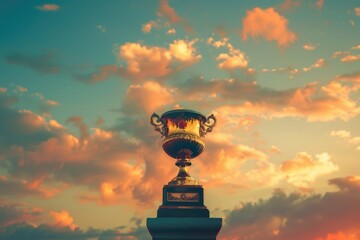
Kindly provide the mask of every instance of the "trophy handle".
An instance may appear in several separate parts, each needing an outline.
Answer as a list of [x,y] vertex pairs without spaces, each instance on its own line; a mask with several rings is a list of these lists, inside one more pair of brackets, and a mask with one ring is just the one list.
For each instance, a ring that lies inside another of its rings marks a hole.
[[155,131],[158,131],[161,135],[162,137],[165,136],[165,130],[164,125],[165,125],[163,121],[161,121],[160,116],[155,113],[153,113],[150,118],[150,124],[154,126]]
[[205,122],[202,125],[201,123],[200,129],[200,133],[203,138],[207,133],[212,131],[216,124],[216,119],[214,115],[212,113],[211,115],[207,117]]

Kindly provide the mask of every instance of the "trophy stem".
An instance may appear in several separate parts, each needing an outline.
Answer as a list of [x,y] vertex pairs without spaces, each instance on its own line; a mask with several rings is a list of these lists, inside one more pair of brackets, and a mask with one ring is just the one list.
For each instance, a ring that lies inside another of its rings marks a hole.
[[179,171],[176,177],[172,179],[169,183],[169,185],[199,185],[197,181],[193,178],[190,175],[188,171],[188,167],[192,165],[191,164],[190,158],[182,158],[178,159],[175,165],[179,167]]

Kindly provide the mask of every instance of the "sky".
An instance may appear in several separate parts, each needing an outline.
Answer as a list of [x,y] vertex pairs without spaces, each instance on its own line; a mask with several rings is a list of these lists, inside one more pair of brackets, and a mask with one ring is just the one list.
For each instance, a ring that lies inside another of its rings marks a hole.
[[360,192],[360,2],[355,0],[340,1],[332,0],[229,1],[182,1],[178,0],[142,1],[68,1],[13,0],[0,2],[0,239],[59,239],[110,240],[151,239],[145,225],[147,217],[155,217],[162,198],[162,189],[177,173],[176,162],[163,152],[161,137],[148,122],[152,113],[161,114],[168,110],[184,108],[198,111],[205,115],[215,114],[218,123],[213,131],[205,136],[205,151],[191,162],[190,174],[205,188],[205,203],[213,217],[224,218],[218,240],[360,240],[360,215],[358,209]]

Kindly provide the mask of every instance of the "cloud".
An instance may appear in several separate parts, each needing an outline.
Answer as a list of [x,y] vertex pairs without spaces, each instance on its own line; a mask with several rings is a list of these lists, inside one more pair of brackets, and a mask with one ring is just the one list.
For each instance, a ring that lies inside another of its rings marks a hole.
[[28,110],[16,110],[11,107],[19,100],[15,97],[11,96],[4,96],[0,95],[0,122],[3,122],[0,126],[0,149],[3,151],[8,150],[12,146],[17,145],[22,146],[26,146],[30,148],[42,141],[47,139],[55,134],[56,134],[56,129],[53,128],[50,123],[46,122],[44,118]]
[[350,54],[350,52],[348,51],[337,51],[333,53],[332,58],[336,58],[345,56]]
[[206,80],[203,78],[193,78],[178,84],[176,93],[180,96],[176,98],[206,109],[217,109],[215,111],[255,116],[267,119],[289,117],[298,117],[307,119],[309,121],[329,121],[339,119],[346,121],[354,117],[360,113],[360,108],[357,103],[356,99],[352,98],[352,93],[358,92],[358,85],[359,77],[356,75],[343,75],[336,78],[323,85],[316,82],[310,83],[298,88],[279,90],[263,87],[255,82],[245,81],[237,79],[220,79]]
[[40,6],[36,6],[36,10],[37,9],[41,11],[58,11],[60,8],[60,6],[56,4],[44,4]]
[[29,90],[25,87],[18,85],[17,84],[16,89],[18,92],[22,92],[23,93],[28,91]]
[[55,59],[55,55],[51,53],[36,55],[28,55],[17,53],[13,53],[5,56],[5,60],[8,64],[12,64],[29,68],[43,74],[58,74],[61,70],[61,65],[60,65],[54,61]]
[[[21,204],[16,204],[0,200],[0,233],[2,228],[13,225],[14,224],[24,222],[28,222],[32,223],[38,221],[39,218],[42,213],[42,209],[36,208],[31,209]],[[1,237],[1,232],[0,235]]]
[[279,153],[283,152],[282,151],[281,149],[275,146],[271,146],[269,150],[270,150],[270,152],[274,154]]
[[334,131],[336,130],[332,131],[331,130],[330,136],[338,137],[340,138],[348,144],[351,145],[357,145],[357,150],[360,150],[360,136],[358,137],[353,137],[349,131],[341,130]]
[[321,10],[322,9],[324,4],[324,0],[316,0],[316,7]]
[[162,16],[168,20],[171,24],[176,24],[174,25],[180,24],[184,29],[187,33],[192,34],[194,33],[194,31],[193,27],[189,24],[188,20],[185,19],[179,16],[174,9],[169,5],[167,0],[160,0],[160,4],[159,9],[158,11],[160,16]]
[[203,57],[199,53],[198,55],[194,46],[197,40],[175,40],[170,44],[168,48],[142,45],[139,43],[126,43],[119,48],[118,56],[119,60],[123,62],[126,66],[106,65],[102,66],[97,72],[84,76],[77,76],[77,80],[87,83],[95,83],[107,80],[111,76],[121,76],[133,80],[142,81],[152,79],[163,79],[196,63]]
[[46,197],[44,198],[52,197],[60,191],[59,189],[53,188],[47,188],[41,187],[41,183],[42,179],[31,181],[22,180],[10,179],[4,176],[0,176],[0,195],[7,196],[29,196]]
[[309,43],[308,44],[304,44],[303,47],[303,49],[310,51],[312,51],[316,49],[316,45]]
[[165,106],[172,104],[174,101],[171,91],[173,91],[162,86],[158,83],[153,81],[148,81],[141,85],[132,85],[127,89],[127,93],[124,100],[123,107],[124,113],[129,114],[136,112],[143,111],[150,116],[154,112]]
[[166,34],[171,35],[176,34],[176,30],[173,28],[169,29],[166,33]]
[[360,55],[354,55],[348,54],[350,55],[347,55],[341,58],[341,62],[346,63],[348,63],[358,61],[360,60]]
[[106,27],[100,24],[98,24],[97,26],[96,24],[96,29],[97,29],[102,32],[106,32]]
[[217,56],[216,60],[220,62],[217,66],[221,69],[228,70],[232,70],[238,68],[246,68],[248,65],[248,58],[244,53],[237,49],[233,47],[233,46],[230,42],[229,44],[228,38],[224,38],[221,40],[216,41],[212,42],[214,38],[209,38],[207,41],[208,43],[217,48],[223,47],[227,47],[229,52],[227,53],[221,53]]
[[312,185],[318,177],[338,171],[338,166],[331,161],[328,153],[317,154],[315,159],[309,154],[305,152],[298,152],[294,159],[284,161],[280,164],[276,165],[269,160],[256,162],[257,166],[244,172],[245,177],[241,182],[250,184],[248,187],[260,186],[275,187],[286,184],[299,190],[306,192],[312,190]]
[[72,217],[68,211],[62,210],[64,211],[55,212],[57,211],[50,211],[50,216],[52,216],[54,220],[54,224],[53,225],[57,227],[67,227],[71,229],[72,230],[74,230],[79,227],[73,223],[74,221],[73,217]]
[[326,236],[327,237],[321,238],[317,238],[314,240],[359,240],[359,238],[357,234],[347,233],[345,233],[341,231],[338,232],[334,233],[331,233]]
[[177,69],[196,63],[201,57],[201,55],[196,55],[196,50],[193,46],[196,41],[176,40],[169,46],[169,49],[157,47],[143,46],[137,43],[127,43],[120,47],[119,57],[126,62],[126,75],[138,79],[153,77],[163,77],[167,76]]
[[[355,102],[349,98],[349,95],[352,90],[338,83],[334,82],[320,88],[317,87],[317,83],[308,84],[302,88],[294,90],[283,91],[283,97],[278,97],[279,102],[274,102],[277,98],[271,95],[265,97],[261,102],[255,102],[247,101],[242,104],[223,106],[222,108],[228,108],[228,111],[236,111],[266,118],[279,117],[303,117],[310,121],[329,121],[339,118],[343,120],[347,120],[355,116],[359,113],[359,108]],[[338,90],[342,94],[337,94]]]
[[[308,72],[315,69],[320,68],[327,66],[327,61],[323,58],[319,58],[312,64],[310,66],[299,68],[291,66],[274,68],[271,69],[265,68],[262,69],[261,72],[266,73],[284,73],[289,74],[288,78],[294,78],[295,75],[305,72]],[[311,48],[308,46],[307,45],[304,49],[306,48],[308,50]]]
[[281,171],[286,177],[285,177],[288,182],[293,185],[300,188],[305,189],[309,188],[314,181],[319,176],[331,173],[339,170],[339,167],[330,161],[330,157],[328,153],[317,154],[314,160],[308,153],[304,152],[299,152],[294,159],[288,160],[283,162],[280,167]]
[[[131,204],[142,206],[154,206],[161,196],[161,188],[153,188],[156,182],[161,180],[165,184],[175,173],[176,167],[171,168],[158,164],[158,159],[167,157],[154,140],[156,133],[152,130],[147,121],[143,123],[142,119],[148,119],[149,113],[145,113],[143,107],[150,111],[162,105],[161,102],[151,105],[146,105],[154,102],[151,98],[135,111],[132,105],[124,105],[120,129],[111,129],[89,128],[80,116],[72,116],[67,120],[67,124],[73,124],[79,131],[78,136],[71,133],[68,129],[49,117],[42,117],[28,110],[14,110],[13,105],[17,99],[13,97],[0,95],[0,119],[2,123],[0,127],[0,166],[6,174],[0,177],[1,193],[11,196],[30,196],[46,198],[52,197],[64,189],[75,185],[87,187],[77,196],[84,201],[93,201],[99,204]],[[138,87],[134,86],[129,88],[128,98],[133,98],[134,102],[143,97],[140,93],[145,93],[152,97],[158,94],[164,98],[163,103],[168,101],[166,93],[168,90],[155,82],[147,82]],[[132,114],[127,114],[126,107],[130,108]],[[120,182],[118,176],[122,176]]]
[[287,25],[289,20],[282,16],[273,8],[262,9],[257,7],[253,9],[248,11],[243,19],[243,28],[241,34],[243,40],[247,40],[249,36],[255,38],[259,36],[264,38],[268,41],[276,41],[279,47],[284,47],[296,40],[296,34],[289,30]]
[[293,0],[285,0],[280,6],[280,10],[284,11],[288,11],[294,8],[296,8],[300,6],[301,5],[301,1],[297,0],[299,1]]
[[89,84],[92,84],[104,81],[111,77],[112,76],[121,76],[121,75],[123,72],[123,68],[119,67],[115,65],[104,65],[100,67],[98,67],[96,71],[90,74],[84,75],[78,75],[80,74],[75,75],[75,77],[78,81]]
[[307,72],[313,69],[317,68],[321,68],[325,66],[326,66],[327,62],[322,58],[320,58],[316,60],[316,62],[308,67],[304,67],[302,70],[305,72]]
[[[343,63],[349,63],[353,62],[358,61],[360,60],[360,56],[359,54],[355,54],[350,51],[337,51],[333,53],[332,57],[335,58],[340,58],[340,61]],[[360,45],[356,45],[351,48],[351,50],[356,50],[360,49]]]
[[160,26],[157,22],[153,21],[151,21],[147,23],[142,26],[142,31],[145,33],[149,33],[151,32],[153,28],[158,29],[160,28]]
[[241,240],[246,239],[253,240],[260,239],[264,240],[277,239],[290,239],[295,240],[306,239],[310,240],[329,239],[334,236],[356,236],[355,240],[360,238],[360,216],[354,213],[360,199],[360,186],[359,177],[353,177],[339,178],[329,180],[329,184],[337,186],[339,190],[334,192],[328,192],[323,195],[305,195],[298,193],[285,194],[282,190],[276,190],[271,198],[267,199],[262,199],[257,202],[242,203],[241,207],[230,211],[225,218],[225,223],[220,234],[220,239],[225,239]]
[[124,230],[123,226],[118,227],[109,229],[96,229],[92,228],[86,229],[81,229],[77,228],[73,230],[68,227],[59,227],[46,224],[43,224],[36,226],[31,225],[27,223],[18,223],[10,226],[6,227],[0,229],[0,237],[7,240],[18,239],[24,239],[29,238],[30,235],[32,239],[43,240],[61,240],[65,239],[72,240],[86,240],[90,239],[99,240],[123,240],[144,239],[148,239],[150,236],[145,226],[138,227],[134,227],[128,230]]
[[194,166],[192,171],[199,172],[199,178],[203,182],[205,182],[208,188],[220,188],[229,192],[233,192],[241,188],[254,186],[256,184],[253,178],[249,178],[246,174],[249,170],[244,168],[244,164],[250,162],[258,163],[260,164],[254,167],[256,170],[260,166],[262,162],[267,162],[268,156],[259,150],[244,144],[234,143],[230,140],[233,137],[228,133],[219,133],[219,128],[217,132],[212,132],[210,137],[206,141],[206,148],[203,154],[194,160]]
[[354,11],[356,16],[360,16],[360,7],[356,7],[355,9],[354,7]]

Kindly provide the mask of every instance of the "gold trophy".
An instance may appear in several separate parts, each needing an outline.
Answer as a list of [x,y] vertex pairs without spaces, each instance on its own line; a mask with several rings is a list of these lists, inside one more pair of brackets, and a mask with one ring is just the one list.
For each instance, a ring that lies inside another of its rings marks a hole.
[[160,116],[155,113],[151,116],[150,121],[156,131],[158,131],[163,139],[162,147],[167,154],[176,160],[176,164],[179,168],[179,172],[163,189],[163,203],[158,210],[158,217],[209,217],[209,210],[204,206],[203,189],[201,185],[189,175],[188,168],[191,164],[191,160],[201,154],[205,146],[204,138],[207,133],[211,132],[216,123],[216,117],[212,114],[207,117],[195,111],[183,109],[179,109],[166,112]]

